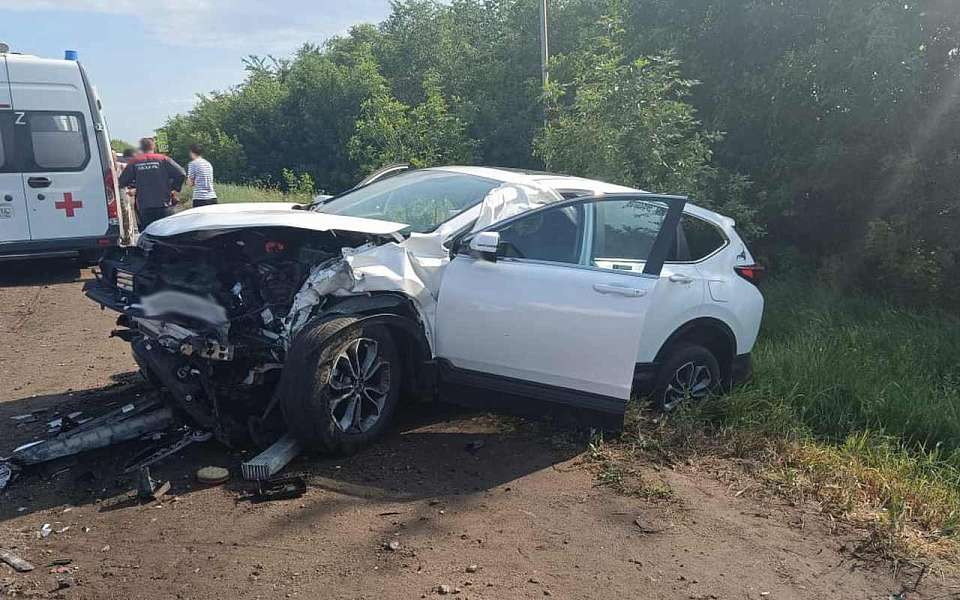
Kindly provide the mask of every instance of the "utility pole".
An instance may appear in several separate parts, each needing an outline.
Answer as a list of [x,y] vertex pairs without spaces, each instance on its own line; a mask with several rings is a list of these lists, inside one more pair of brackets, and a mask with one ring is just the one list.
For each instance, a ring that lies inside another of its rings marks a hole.
[[547,0],[541,0],[540,9],[540,30],[541,52],[541,62],[542,84],[545,90],[549,82],[549,55],[548,32]]

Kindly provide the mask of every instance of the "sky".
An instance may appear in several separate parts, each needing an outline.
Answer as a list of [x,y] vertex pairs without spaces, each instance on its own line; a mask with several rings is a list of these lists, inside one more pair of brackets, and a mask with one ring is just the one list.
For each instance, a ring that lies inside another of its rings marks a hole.
[[62,58],[65,49],[75,50],[101,96],[111,136],[133,142],[153,132],[170,115],[190,110],[197,94],[226,89],[242,81],[244,75],[242,59],[250,54],[287,56],[306,41],[318,43],[334,35],[345,33],[351,25],[363,22],[379,22],[389,14],[389,0],[0,0],[0,42],[8,43],[12,51],[50,58]]

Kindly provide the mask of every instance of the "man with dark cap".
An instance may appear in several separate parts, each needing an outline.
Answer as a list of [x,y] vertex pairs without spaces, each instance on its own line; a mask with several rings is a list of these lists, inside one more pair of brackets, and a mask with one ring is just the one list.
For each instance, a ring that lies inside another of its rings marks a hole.
[[156,141],[152,138],[144,138],[139,141],[142,153],[130,159],[117,181],[120,187],[134,187],[139,228],[142,232],[152,222],[173,214],[175,210],[174,206],[177,202],[177,194],[181,189],[186,177],[184,170],[175,161],[164,155],[156,152]]

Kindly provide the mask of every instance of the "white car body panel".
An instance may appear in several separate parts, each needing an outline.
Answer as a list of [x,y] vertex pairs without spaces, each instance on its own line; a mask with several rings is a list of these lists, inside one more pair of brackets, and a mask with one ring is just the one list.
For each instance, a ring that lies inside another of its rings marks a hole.
[[[636,354],[648,309],[659,282],[657,278],[560,265],[503,259],[493,262],[459,256],[446,268],[437,317],[437,355],[449,360],[455,367],[627,400],[630,396]],[[601,284],[630,286],[644,292],[638,297],[600,294],[593,287]]]

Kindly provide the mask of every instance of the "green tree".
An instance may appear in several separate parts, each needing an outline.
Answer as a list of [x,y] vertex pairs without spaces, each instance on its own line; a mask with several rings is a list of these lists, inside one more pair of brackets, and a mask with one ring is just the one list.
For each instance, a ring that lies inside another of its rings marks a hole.
[[436,77],[429,77],[424,83],[426,97],[421,104],[411,107],[401,102],[385,91],[374,96],[364,102],[354,135],[349,144],[350,154],[363,170],[370,171],[389,163],[406,162],[415,167],[423,167],[443,164],[471,162],[473,142],[467,139],[465,125],[459,118],[449,112],[448,105],[441,92]]
[[749,186],[746,177],[727,174],[712,166],[713,145],[722,139],[722,134],[703,130],[693,107],[687,102],[697,82],[681,77],[679,62],[669,55],[627,59],[623,47],[624,32],[620,15],[616,12],[599,20],[596,35],[584,49],[570,55],[558,57],[555,63],[555,78],[547,93],[548,122],[537,139],[536,152],[550,169],[666,193],[687,194],[696,202],[735,216],[744,230],[756,235],[761,231],[754,221],[753,211],[743,204],[744,193]]
[[132,144],[120,139],[111,139],[110,142],[111,150],[116,153],[123,153],[125,150],[135,148]]

